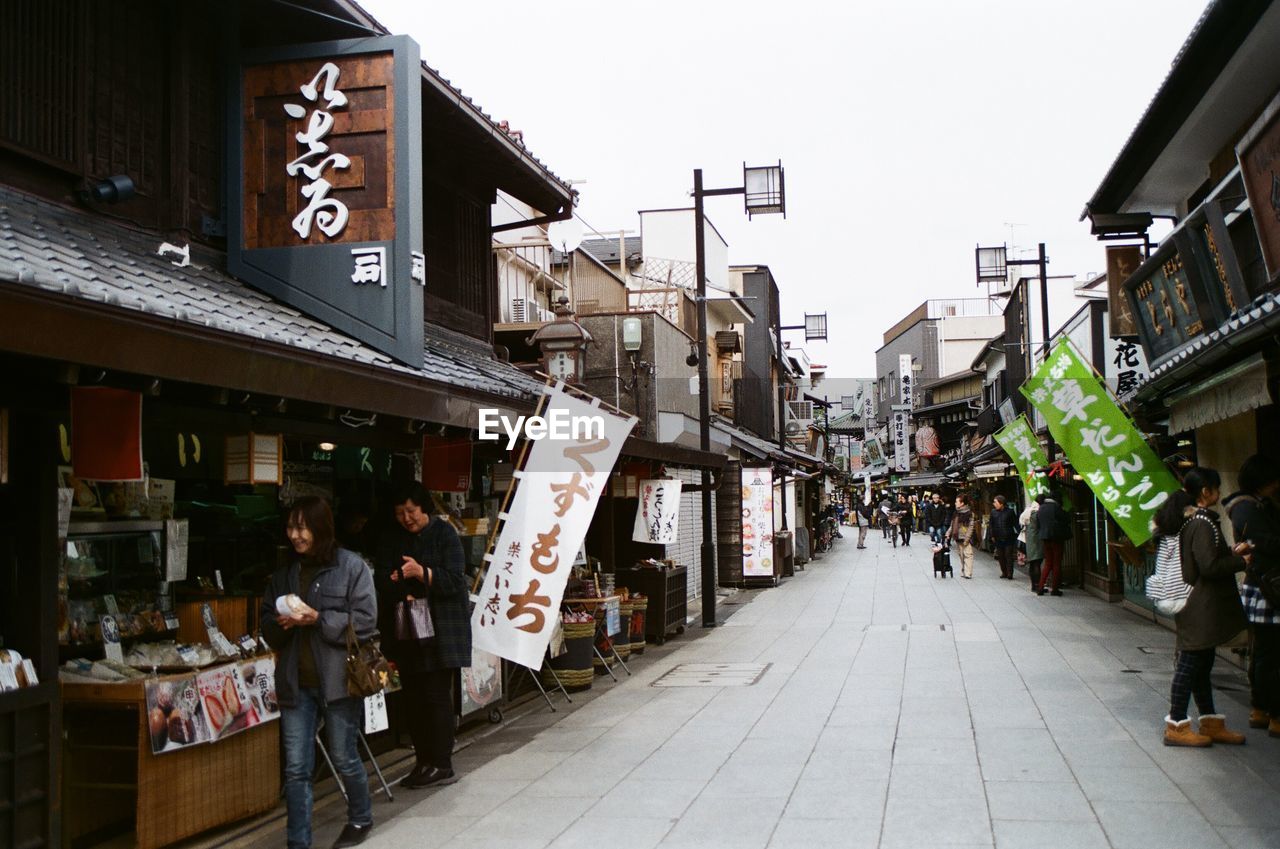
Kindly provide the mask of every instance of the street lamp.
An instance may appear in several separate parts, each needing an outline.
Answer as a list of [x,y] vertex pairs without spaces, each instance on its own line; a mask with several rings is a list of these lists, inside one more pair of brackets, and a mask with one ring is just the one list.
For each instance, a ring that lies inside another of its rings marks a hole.
[[556,320],[545,324],[526,340],[527,344],[539,346],[542,354],[544,372],[552,377],[571,384],[580,384],[584,382],[586,359],[586,346],[593,341],[592,335],[575,320],[573,312],[566,297],[561,296],[555,310]]
[[[1007,266],[1037,266],[1039,275],[1041,318],[1043,341],[1042,356],[1047,356],[1050,344],[1050,328],[1047,280],[1047,265],[1048,261],[1045,243],[1039,243],[1037,259],[1008,259],[1006,245],[986,248],[979,246],[975,249],[978,285],[995,280],[1007,281]],[[1056,448],[1053,438],[1050,433],[1047,438],[1047,453],[1049,460],[1053,460]],[[1031,345],[1026,345],[1026,351],[1028,374],[1031,366]]]
[[[780,162],[775,166],[753,167],[743,166],[743,186],[704,190],[702,169],[693,170],[697,313],[700,450],[710,453],[710,404],[708,378],[707,278],[705,248],[704,197],[743,194],[745,210],[749,217],[760,214],[785,213],[784,172]],[[701,548],[702,604],[702,625],[708,628],[716,626],[716,567],[712,523],[711,476],[708,469],[702,468],[701,473],[702,541]]]

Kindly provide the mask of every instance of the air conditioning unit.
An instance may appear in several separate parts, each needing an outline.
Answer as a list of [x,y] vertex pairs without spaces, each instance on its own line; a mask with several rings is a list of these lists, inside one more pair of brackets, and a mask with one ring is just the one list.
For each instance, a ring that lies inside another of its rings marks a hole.
[[512,298],[510,306],[510,321],[513,323],[526,323],[526,300],[522,298]]

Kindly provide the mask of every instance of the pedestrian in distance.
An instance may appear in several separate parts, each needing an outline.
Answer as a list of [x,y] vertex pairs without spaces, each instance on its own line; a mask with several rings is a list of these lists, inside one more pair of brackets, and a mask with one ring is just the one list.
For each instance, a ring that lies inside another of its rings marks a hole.
[[1039,509],[1045,498],[1045,494],[1041,491],[1028,505],[1019,521],[1022,526],[1022,530],[1019,536],[1025,546],[1025,555],[1032,591],[1036,591],[1041,575],[1041,567],[1044,556],[1044,546],[1039,531]]
[[993,545],[995,556],[1000,568],[1002,579],[1012,580],[1014,576],[1014,561],[1016,553],[1017,536],[1020,528],[1016,514],[1008,505],[1004,495],[995,495],[988,523],[988,537]]
[[1251,647],[1248,672],[1251,689],[1250,728],[1267,728],[1271,737],[1280,738],[1280,608],[1273,591],[1270,600],[1264,590],[1280,569],[1280,507],[1275,499],[1280,486],[1280,462],[1269,456],[1255,455],[1246,459],[1239,472],[1240,491],[1223,502],[1233,527],[1235,540],[1250,543],[1252,556],[1240,592],[1250,631]]
[[417,761],[413,771],[399,783],[402,788],[413,789],[451,784],[457,781],[452,762],[456,726],[454,692],[459,669],[471,665],[469,588],[460,538],[440,504],[417,482],[406,485],[393,496],[394,516],[399,527],[380,558],[377,572],[379,612],[384,651],[401,672],[404,710]]
[[891,530],[890,518],[892,505],[890,500],[887,495],[882,493],[881,499],[879,505],[878,519],[880,522],[884,538],[889,539],[892,531],[894,535],[895,545],[896,548],[896,529]]
[[896,508],[898,519],[898,527],[902,542],[904,546],[909,546],[914,522],[912,505],[905,494],[900,494]]
[[954,544],[961,563],[961,576],[966,579],[972,578],[975,549],[974,541],[978,538],[977,519],[972,508],[970,496],[961,493],[955,499],[955,510],[945,538]]
[[949,510],[941,494],[934,492],[931,500],[924,508],[924,516],[927,529],[933,544],[941,544],[945,535],[950,521]]
[[1038,512],[1037,530],[1043,546],[1043,564],[1039,583],[1036,589],[1037,595],[1044,596],[1051,580],[1050,594],[1054,596],[1063,596],[1060,588],[1062,564],[1065,542],[1072,537],[1071,517],[1055,495],[1051,493],[1045,495]]
[[[1246,541],[1229,547],[1222,533],[1217,513],[1211,509],[1220,499],[1220,477],[1216,470],[1198,467],[1185,473],[1182,491],[1171,496],[1157,514],[1156,523],[1160,532],[1167,533],[1182,519],[1178,532],[1182,579],[1192,588],[1182,609],[1175,614],[1177,655],[1170,694],[1170,710],[1165,719],[1164,744],[1170,746],[1205,747],[1215,743],[1243,745],[1246,736],[1227,729],[1224,716],[1216,711],[1210,676],[1218,647],[1232,640],[1248,626],[1236,583],[1235,573],[1246,571],[1251,548]],[[1187,709],[1193,696],[1200,716],[1198,732],[1192,730]]]
[[309,495],[291,504],[285,532],[296,556],[293,562],[273,573],[258,614],[265,640],[277,653],[275,681],[281,716],[287,846],[291,849],[311,849],[312,838],[313,779],[318,721],[323,717],[327,751],[347,798],[347,822],[334,845],[335,849],[356,846],[367,838],[374,824],[367,775],[356,746],[363,718],[363,700],[349,694],[347,680],[348,632],[360,642],[375,638],[377,610],[373,577],[363,559],[336,544],[334,517],[326,500]]
[[866,549],[865,541],[872,520],[874,516],[874,512],[872,508],[869,504],[865,505],[860,504],[853,510],[858,531],[857,549]]

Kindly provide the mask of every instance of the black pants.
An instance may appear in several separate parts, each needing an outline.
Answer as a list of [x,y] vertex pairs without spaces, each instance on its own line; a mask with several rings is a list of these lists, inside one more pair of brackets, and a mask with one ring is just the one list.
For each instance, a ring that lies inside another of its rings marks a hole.
[[1197,708],[1201,716],[1217,714],[1214,705],[1211,678],[1211,672],[1216,656],[1216,649],[1209,648],[1195,651],[1179,651],[1176,658],[1174,675],[1171,687],[1169,717],[1175,721],[1187,719],[1189,700],[1194,696]]
[[1273,718],[1280,718],[1280,624],[1274,625],[1255,624],[1250,626],[1253,634],[1253,651],[1250,658],[1249,669],[1249,678],[1251,686],[1251,706],[1267,712]]
[[903,544],[905,545],[909,545],[912,532],[911,518],[904,518],[901,522],[899,528]]
[[451,759],[455,741],[456,720],[454,706],[453,687],[458,670],[450,669],[428,671],[401,667],[404,707],[409,733],[413,743],[418,764],[443,769],[452,769]]

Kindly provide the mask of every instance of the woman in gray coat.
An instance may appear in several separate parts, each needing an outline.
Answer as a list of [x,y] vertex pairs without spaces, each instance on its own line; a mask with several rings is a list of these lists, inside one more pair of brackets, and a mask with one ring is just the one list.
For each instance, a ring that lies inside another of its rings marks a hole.
[[[1219,648],[1244,630],[1247,624],[1235,581],[1235,573],[1245,571],[1249,545],[1243,542],[1230,549],[1221,532],[1217,513],[1209,509],[1220,501],[1220,476],[1214,469],[1194,468],[1183,477],[1183,492],[1171,497],[1157,517],[1157,523],[1167,525],[1181,510],[1180,549],[1182,579],[1193,588],[1182,610],[1175,615],[1177,655],[1164,736],[1164,745],[1202,747],[1215,743],[1244,744],[1245,736],[1225,728],[1225,716],[1215,711],[1210,674]],[[1193,695],[1200,714],[1199,734],[1191,730],[1187,707]]]

